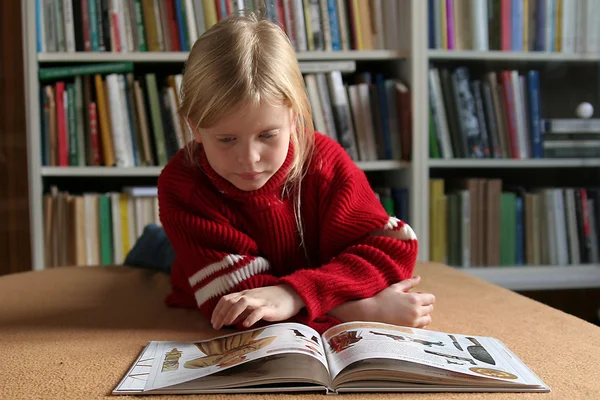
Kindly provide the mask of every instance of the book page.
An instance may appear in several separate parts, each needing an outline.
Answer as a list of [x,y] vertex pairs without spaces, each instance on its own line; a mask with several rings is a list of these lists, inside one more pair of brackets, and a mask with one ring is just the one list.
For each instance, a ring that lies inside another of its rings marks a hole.
[[485,378],[518,384],[543,384],[521,361],[496,339],[485,337],[454,334],[368,322],[353,322],[335,326],[323,334],[332,381],[346,367],[357,361],[377,358],[384,359],[401,360],[451,371],[476,378]]
[[279,354],[298,353],[308,355],[318,360],[327,368],[327,364],[321,339],[316,331],[304,325],[293,323],[281,323],[196,342],[172,342],[166,341],[158,342],[151,373],[143,390],[162,388],[196,379],[265,357]]
[[151,371],[158,344],[157,342],[150,342],[142,351],[138,358],[124,377],[114,390],[113,393],[138,392],[143,391]]

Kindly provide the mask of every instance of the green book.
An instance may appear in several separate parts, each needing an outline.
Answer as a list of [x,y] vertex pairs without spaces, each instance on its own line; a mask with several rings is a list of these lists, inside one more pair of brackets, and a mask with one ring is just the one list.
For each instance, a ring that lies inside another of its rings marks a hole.
[[440,158],[438,142],[437,140],[435,123],[433,118],[433,114],[430,106],[429,111],[429,153],[430,159],[438,159]]
[[501,196],[500,211],[500,266],[511,266],[516,264],[516,213],[516,193],[503,192]]
[[143,16],[142,9],[141,0],[134,0],[134,8],[136,25],[137,29],[139,44],[139,52],[147,52],[147,47],[145,39],[145,29],[143,21]]
[[44,81],[86,75],[106,74],[115,73],[124,73],[133,72],[134,66],[133,62],[120,62],[118,63],[101,63],[81,65],[71,66],[52,67],[40,68],[39,71],[39,77],[40,81]]
[[112,254],[113,256],[112,239],[111,208],[110,195],[103,195],[99,197],[100,225],[100,245],[101,265],[112,265],[113,263]]
[[158,162],[158,166],[162,166],[166,165],[168,161],[162,117],[159,99],[157,82],[155,74],[151,73],[146,74],[146,87],[152,124],[152,130],[154,134],[155,143]]

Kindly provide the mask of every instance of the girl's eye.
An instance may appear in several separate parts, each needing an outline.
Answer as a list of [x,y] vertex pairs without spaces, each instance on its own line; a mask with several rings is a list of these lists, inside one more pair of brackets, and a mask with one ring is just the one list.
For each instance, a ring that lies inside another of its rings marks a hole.
[[260,135],[261,138],[268,139],[273,137],[277,135],[274,133],[264,133]]
[[224,143],[229,143],[235,140],[235,138],[231,137],[228,137],[224,138],[219,138],[218,141]]

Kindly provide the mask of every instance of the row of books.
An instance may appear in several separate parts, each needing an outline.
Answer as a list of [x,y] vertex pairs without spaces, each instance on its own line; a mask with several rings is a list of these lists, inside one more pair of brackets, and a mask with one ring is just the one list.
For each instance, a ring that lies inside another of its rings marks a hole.
[[61,67],[40,70],[41,79],[45,79],[41,85],[42,163],[48,166],[96,166],[100,165],[124,167],[163,165],[184,145],[184,127],[178,115],[180,75],[169,75],[162,81],[153,72],[134,77],[132,63],[107,63],[99,67],[92,64],[77,68]]
[[[80,66],[41,68],[39,73],[41,84],[41,106],[42,164],[46,166],[115,166],[119,167],[162,166],[185,144],[187,127],[177,113],[180,101],[179,95],[182,76],[178,74],[161,77],[153,73],[134,75],[133,63],[106,63]],[[361,73],[343,77],[341,70],[304,74],[316,130],[326,134],[338,141],[355,161],[370,161],[388,159],[409,160],[411,144],[410,95],[408,87],[400,81],[386,78],[381,74]]]
[[132,52],[189,51],[199,36],[219,21],[242,10],[256,11],[264,10],[266,17],[282,26],[297,51],[334,50],[364,50],[393,48],[399,36],[398,25],[399,5],[397,1],[376,0],[372,1],[337,0],[125,0],[121,1],[99,0],[36,0],[38,52]]
[[[160,225],[157,192],[157,187],[126,186],[120,191],[104,193],[88,192],[81,194],[74,194],[60,190],[54,185],[44,196],[43,204],[45,256],[47,268],[66,266],[95,266],[121,264],[148,224]],[[387,212],[408,223],[408,190],[404,188],[377,187],[375,190]]]
[[511,51],[534,51],[576,53],[597,53],[600,49],[600,32],[597,27],[600,16],[600,2],[595,0],[457,0],[429,0],[428,22],[429,26],[429,45],[430,49],[486,51],[490,50]]
[[546,157],[567,158],[600,158],[600,119],[552,119],[542,120],[543,141],[544,153]]
[[430,179],[430,260],[461,267],[470,267],[534,265],[574,265],[599,262],[600,188],[564,187],[542,187],[530,190],[505,184],[499,179],[468,178],[456,180]]
[[330,136],[344,147],[354,161],[395,160],[410,160],[411,138],[411,109],[409,89],[404,83],[396,79],[386,79],[383,74],[367,72],[347,75],[344,82],[341,71],[323,73],[304,74],[305,84],[311,105],[315,129]]
[[92,266],[120,264],[143,232],[145,226],[149,224],[160,225],[156,187],[125,187],[122,192],[71,194],[52,187],[48,193],[44,195],[43,205],[45,254],[46,268],[66,266]]
[[471,76],[468,68],[463,65],[453,69],[433,67],[429,69],[430,139],[430,158],[436,159],[469,158],[508,158],[517,159],[540,158],[554,154],[544,154],[543,139],[543,129],[541,121],[541,103],[539,71],[531,70],[521,73],[516,70],[489,71],[480,76]]

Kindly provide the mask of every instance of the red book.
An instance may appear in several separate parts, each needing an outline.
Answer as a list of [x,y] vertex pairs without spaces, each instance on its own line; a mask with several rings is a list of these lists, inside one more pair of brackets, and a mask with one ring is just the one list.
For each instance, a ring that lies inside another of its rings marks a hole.
[[56,96],[56,107],[58,135],[58,166],[68,166],[69,164],[68,137],[66,121],[64,100],[65,88],[65,82],[60,81],[56,83],[56,88],[55,92]]

